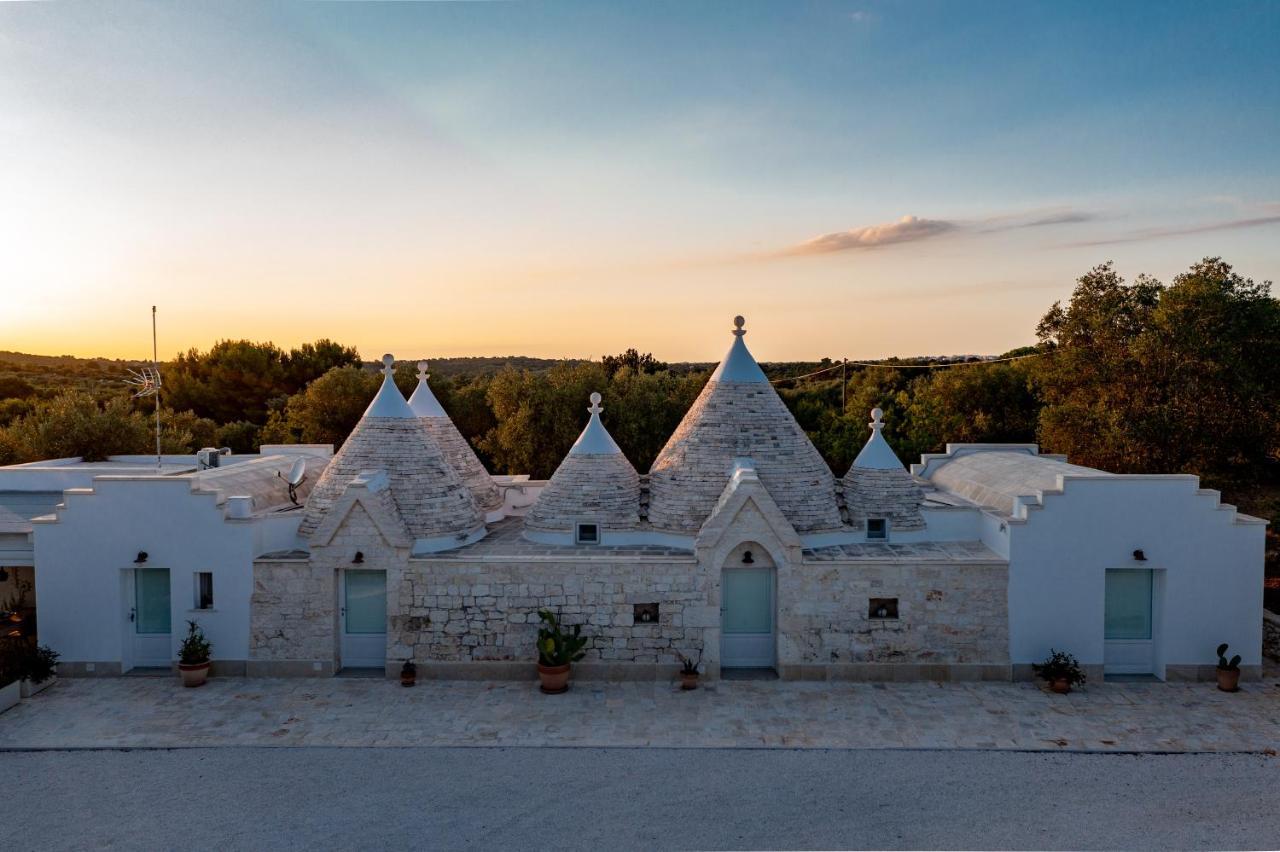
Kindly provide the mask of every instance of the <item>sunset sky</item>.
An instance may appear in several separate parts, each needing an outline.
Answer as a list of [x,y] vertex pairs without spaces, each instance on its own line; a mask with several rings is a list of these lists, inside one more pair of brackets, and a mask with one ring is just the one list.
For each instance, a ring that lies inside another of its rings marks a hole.
[[269,339],[286,346],[325,336],[358,346],[364,356],[526,355],[595,357],[633,346],[667,360],[713,360],[728,346],[732,315],[745,314],[751,348],[761,360],[1000,351],[1033,342],[1035,320],[1091,266],[1112,258],[1126,277],[1145,271],[1167,280],[1204,255],[1221,255],[1256,280],[1280,277],[1280,3],[976,3],[217,4],[0,5],[0,350],[139,358],[150,353],[149,306],[159,305],[161,357],[226,338]]

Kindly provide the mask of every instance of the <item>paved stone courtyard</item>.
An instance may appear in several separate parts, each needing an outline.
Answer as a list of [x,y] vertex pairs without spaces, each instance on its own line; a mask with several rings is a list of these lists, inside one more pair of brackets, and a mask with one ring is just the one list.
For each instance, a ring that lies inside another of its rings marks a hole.
[[970,683],[849,684],[764,681],[724,681],[685,693],[669,683],[578,683],[567,695],[545,696],[531,683],[427,681],[410,690],[384,679],[214,679],[201,689],[182,689],[175,678],[65,679],[0,716],[0,748],[161,748],[221,746],[435,746],[918,749],[1183,752],[1210,751],[1266,752],[1280,748],[1280,672],[1271,669],[1264,681],[1247,684],[1238,694],[1221,693],[1211,684],[1109,683],[1090,685],[1067,696],[1051,695],[1033,683]]

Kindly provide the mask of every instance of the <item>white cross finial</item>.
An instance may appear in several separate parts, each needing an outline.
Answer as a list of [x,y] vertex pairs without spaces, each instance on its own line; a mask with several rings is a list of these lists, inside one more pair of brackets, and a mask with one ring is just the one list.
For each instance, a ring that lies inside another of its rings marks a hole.
[[393,377],[395,360],[393,354],[385,354],[382,358],[382,362],[384,366],[382,371],[385,377]]
[[739,315],[734,318],[733,322],[735,327],[733,334],[738,337],[744,336],[746,332],[744,328],[745,320],[743,316]]
[[872,419],[870,425],[872,429],[878,432],[883,428],[883,411],[878,406],[870,411]]
[[591,405],[588,410],[592,415],[598,415],[602,410],[600,403],[602,398],[600,393],[596,392],[592,392],[589,397],[592,404]]
[[417,374],[419,379],[424,382],[429,378],[428,367],[428,362],[424,360],[425,361],[419,361],[417,365],[418,372]]

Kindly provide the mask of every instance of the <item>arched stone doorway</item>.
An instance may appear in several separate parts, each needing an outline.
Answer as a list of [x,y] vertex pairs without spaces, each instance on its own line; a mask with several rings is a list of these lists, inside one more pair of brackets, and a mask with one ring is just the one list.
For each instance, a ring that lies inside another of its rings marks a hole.
[[722,669],[775,668],[777,657],[777,575],[775,562],[763,546],[755,542],[744,542],[731,550],[721,568],[721,630],[720,665]]

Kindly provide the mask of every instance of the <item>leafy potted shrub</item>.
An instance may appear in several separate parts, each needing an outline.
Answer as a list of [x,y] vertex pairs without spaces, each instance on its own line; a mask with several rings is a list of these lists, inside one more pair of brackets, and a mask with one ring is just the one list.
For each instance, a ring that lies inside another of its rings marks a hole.
[[45,645],[28,645],[20,656],[20,688],[22,698],[28,698],[52,685],[56,677],[56,664],[60,655]]
[[699,669],[702,652],[700,649],[697,658],[693,659],[676,652],[681,662],[680,678],[682,690],[692,690],[697,688],[699,679]]
[[189,628],[187,636],[183,639],[179,651],[179,668],[183,685],[187,687],[197,687],[206,683],[211,663],[211,645],[196,621],[188,621]]
[[1033,664],[1033,670],[1036,675],[1046,681],[1053,692],[1061,694],[1070,693],[1072,686],[1085,683],[1086,675],[1079,665],[1077,660],[1071,654],[1051,649],[1051,655],[1043,663]]
[[576,624],[568,631],[563,630],[555,614],[545,608],[538,612],[543,625],[538,631],[537,646],[539,656],[538,671],[542,693],[557,694],[567,691],[572,662],[582,659],[585,655],[584,649],[589,639],[580,636],[581,625]]
[[1216,673],[1218,688],[1223,691],[1230,692],[1239,691],[1240,666],[1241,656],[1237,654],[1227,660],[1225,654],[1229,647],[1227,643],[1223,643],[1217,647],[1218,660]]
[[401,669],[400,676],[401,685],[405,687],[411,687],[415,685],[416,681],[416,664],[410,659],[405,661]]

